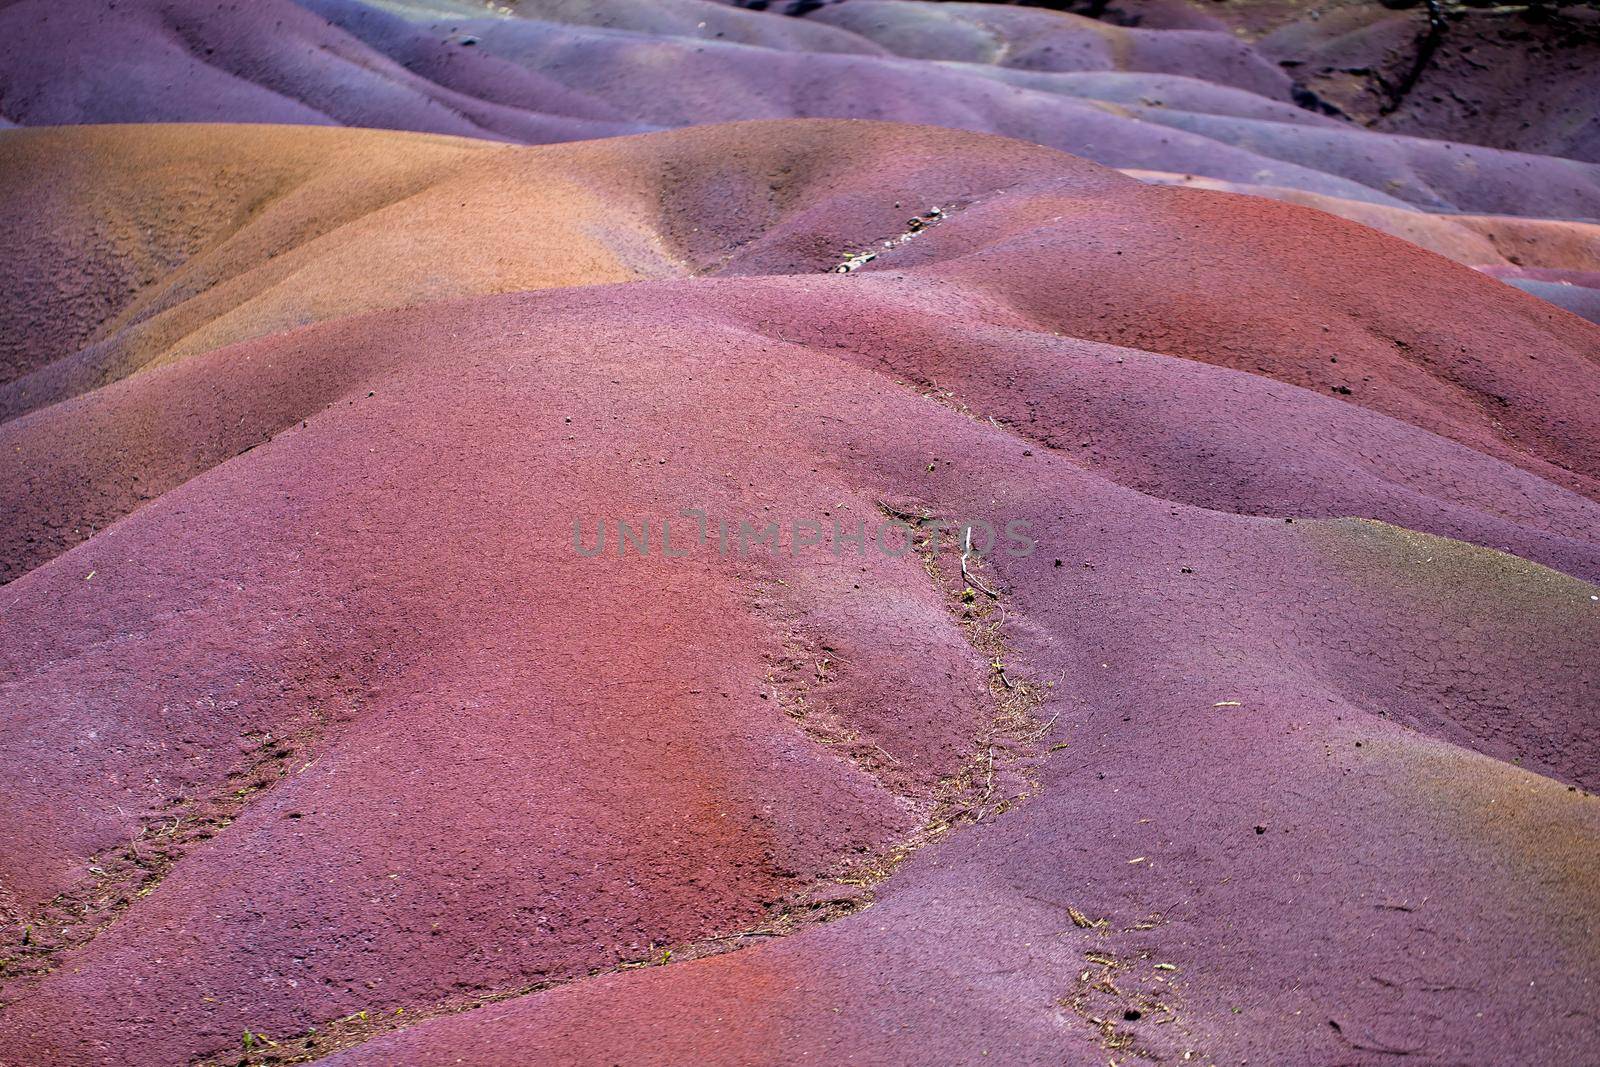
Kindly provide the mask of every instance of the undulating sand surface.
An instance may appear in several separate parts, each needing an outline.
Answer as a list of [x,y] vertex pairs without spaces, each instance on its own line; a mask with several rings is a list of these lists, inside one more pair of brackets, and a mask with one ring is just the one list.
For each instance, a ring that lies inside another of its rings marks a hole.
[[1172,0],[1132,25],[1007,5],[847,0],[795,17],[699,0],[528,0],[522,4],[17,0],[1,7],[0,222],[0,1064],[1164,1064],[1595,1063],[1600,998],[1600,171],[1553,87],[1541,131],[1485,126],[1485,139],[1565,151],[1569,157],[1414,136],[1432,112],[1395,110],[1369,126],[1309,99],[1285,48],[1335,47],[1264,3],[1236,27]]

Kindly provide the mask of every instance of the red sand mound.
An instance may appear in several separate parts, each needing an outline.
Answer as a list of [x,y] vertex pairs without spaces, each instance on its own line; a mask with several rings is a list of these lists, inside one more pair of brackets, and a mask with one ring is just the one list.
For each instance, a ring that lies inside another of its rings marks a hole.
[[[776,121],[528,149],[368,132],[213,127],[9,132],[8,232],[51,245],[62,266],[7,298],[20,334],[0,448],[13,580],[0,589],[0,877],[7,917],[0,1060],[60,1064],[285,1061],[344,1051],[344,1062],[1058,1061],[1339,1062],[1386,1056],[1579,1063],[1592,1048],[1600,812],[1595,685],[1600,602],[1592,390],[1600,329],[1443,257],[1296,205],[1145,185],[1080,159],[989,137],[883,124]],[[1027,522],[1037,550],[965,561],[949,539],[922,553],[794,542],[796,519],[852,527],[925,517]],[[575,551],[572,528],[651,523],[651,552]],[[779,530],[775,543],[722,553],[683,511]],[[63,322],[37,311],[62,286]]]
[[1130,174],[1150,182],[1260,196],[1299,204],[1355,221],[1467,265],[1477,266],[1494,275],[1502,267],[1589,272],[1600,271],[1600,224],[1507,217],[1425,213],[1414,209],[1347,200],[1287,188],[1224,182],[1187,175],[1135,171]]

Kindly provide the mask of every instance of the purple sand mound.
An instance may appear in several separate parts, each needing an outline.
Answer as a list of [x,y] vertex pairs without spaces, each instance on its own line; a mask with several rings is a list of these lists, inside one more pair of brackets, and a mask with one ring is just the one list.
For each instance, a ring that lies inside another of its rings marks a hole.
[[524,3],[517,18],[489,13],[430,19],[426,4],[394,14],[358,0],[266,0],[248,5],[156,0],[109,5],[93,0],[19,0],[0,12],[0,105],[9,121],[30,125],[95,122],[242,121],[343,124],[545,143],[707,122],[790,117],[863,118],[929,123],[1031,140],[1115,166],[1186,174],[1430,210],[1600,220],[1600,171],[1591,163],[1380,133],[1291,105],[1288,78],[1234,35],[1215,30],[1126,28],[1066,14],[992,5],[853,0],[796,20],[685,0],[662,8],[641,0]]

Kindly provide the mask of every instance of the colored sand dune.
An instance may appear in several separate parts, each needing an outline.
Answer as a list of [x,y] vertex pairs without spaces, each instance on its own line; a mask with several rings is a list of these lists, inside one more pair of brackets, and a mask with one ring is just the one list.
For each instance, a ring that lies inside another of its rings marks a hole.
[[1133,25],[1004,5],[845,0],[797,17],[705,2],[83,2],[0,6],[0,287],[0,1064],[1054,1063],[1592,1063],[1600,1053],[1600,406],[1600,173],[1552,87],[1545,131],[1485,130],[1502,148],[1425,139],[1427,108],[1355,122],[1364,90],[1278,61],[1358,48],[1270,12],[1237,27],[1173,2]]

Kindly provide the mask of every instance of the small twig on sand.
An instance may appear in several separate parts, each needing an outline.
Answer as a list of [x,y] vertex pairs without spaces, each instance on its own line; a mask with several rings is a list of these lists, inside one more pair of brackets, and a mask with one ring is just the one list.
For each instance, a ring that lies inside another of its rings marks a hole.
[[994,600],[999,600],[999,594],[989,589],[976,579],[969,571],[967,562],[971,549],[971,526],[966,526],[963,530],[963,545],[960,560],[961,574],[966,584]]
[[706,938],[708,942],[717,943],[749,938],[761,938],[782,936],[781,932],[765,930],[753,930]]
[[1027,734],[1020,736],[1019,740],[1026,744],[1032,744],[1036,743],[1044,737],[1051,729],[1057,720],[1058,715],[1051,717],[1048,721],[1044,723],[1036,730]]

